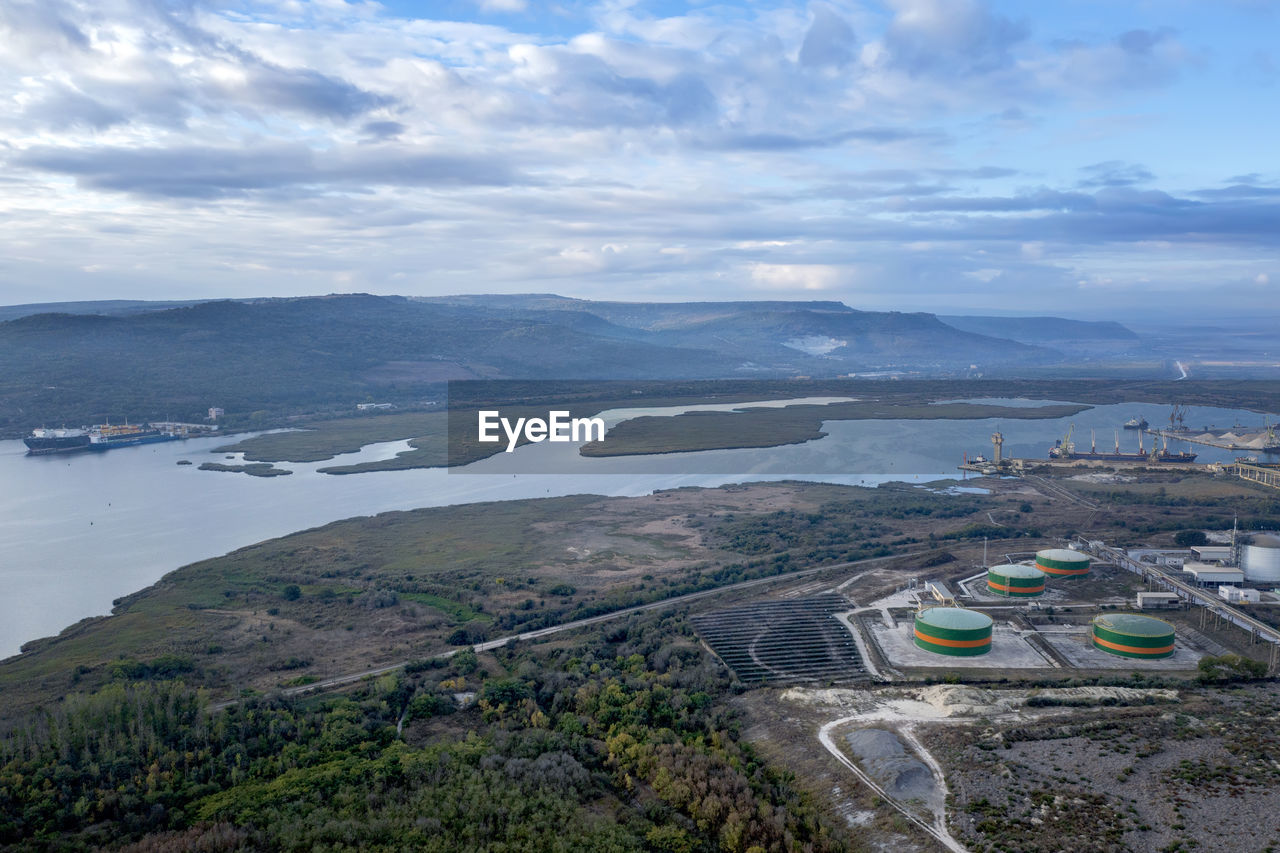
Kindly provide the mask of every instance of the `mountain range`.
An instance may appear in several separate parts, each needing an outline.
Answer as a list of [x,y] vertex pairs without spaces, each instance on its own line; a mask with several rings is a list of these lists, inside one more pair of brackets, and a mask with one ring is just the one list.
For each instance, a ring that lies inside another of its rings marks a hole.
[[349,407],[357,401],[375,399],[409,403],[440,393],[446,380],[477,378],[556,379],[654,379],[832,377],[854,374],[943,376],[1004,375],[1045,368],[1077,356],[1062,347],[1073,341],[1105,341],[1119,349],[1136,344],[1136,336],[1121,325],[1038,318],[1020,321],[997,318],[940,318],[932,314],[861,311],[834,301],[639,303],[579,300],[548,294],[423,297],[352,295],[182,303],[86,302],[0,308],[0,329],[0,427],[7,435],[39,423],[85,423],[108,416],[193,418],[215,405],[262,422],[284,413]]

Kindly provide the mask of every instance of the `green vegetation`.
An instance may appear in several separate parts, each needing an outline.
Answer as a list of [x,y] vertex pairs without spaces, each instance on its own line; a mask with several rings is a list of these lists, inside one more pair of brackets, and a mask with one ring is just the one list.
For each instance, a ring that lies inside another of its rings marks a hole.
[[[888,484],[874,490],[874,500],[856,498],[825,501],[810,511],[781,510],[765,514],[740,515],[730,514],[718,517],[708,525],[710,541],[721,549],[748,555],[785,554],[787,559],[817,564],[886,555],[893,552],[880,541],[899,532],[888,520],[961,518],[977,512],[984,504],[979,497],[968,495],[943,495],[901,484]],[[997,539],[1017,533],[1002,527]],[[906,545],[919,539],[897,539],[895,545]]]
[[1183,548],[1206,545],[1208,541],[1206,534],[1201,530],[1181,530],[1176,533],[1174,537],[1175,544]]
[[585,445],[580,453],[585,456],[619,456],[739,448],[768,447],[807,442],[827,435],[821,428],[823,421],[841,420],[926,419],[1056,419],[1076,414],[1089,406],[1056,404],[1032,408],[1023,408],[964,403],[934,404],[878,399],[823,405],[797,405],[778,408],[752,408],[737,412],[691,412],[673,417],[641,417],[624,422],[611,429],[605,439]]
[[[368,415],[308,422],[303,429],[261,434],[215,450],[214,452],[244,452],[244,460],[264,462],[312,462],[326,460],[340,454],[352,453],[369,444],[402,440],[412,438],[417,449],[436,452],[435,466],[444,464],[447,415],[440,411]],[[439,442],[428,447],[427,442],[432,440]]]
[[[180,569],[155,586],[120,601],[113,618],[88,621],[0,665],[0,843],[50,849],[388,849],[410,844],[429,849],[672,850],[851,850],[850,829],[823,821],[805,780],[788,775],[744,742],[760,721],[736,716],[763,696],[734,697],[742,688],[697,642],[682,611],[625,616],[596,627],[476,654],[471,643],[712,587],[848,559],[947,547],[956,550],[880,564],[883,572],[938,566],[955,577],[978,549],[953,541],[987,532],[1006,540],[1030,534],[1029,521],[1058,537],[1082,517],[1077,507],[1037,500],[1033,516],[1018,511],[1024,494],[948,494],[898,483],[873,489],[778,482],[718,489],[682,489],[630,500],[581,496],[392,513],[331,524]],[[1095,849],[1111,849],[1142,825],[1078,782],[1031,777],[1015,797],[972,809],[976,834],[1005,849],[1035,850],[1040,837],[1022,810],[1036,810],[1071,838],[1096,839]],[[997,757],[1043,741],[1098,741],[1126,759],[1098,778],[1150,778],[1139,751],[1115,734],[1120,713],[1143,738],[1227,736],[1168,716],[1162,707],[1107,708],[1085,724],[1048,726],[1029,721],[984,735],[979,752]],[[1224,777],[1218,757],[1175,767],[1168,784],[1272,785],[1275,737],[1252,709],[1224,741],[1241,768]],[[368,677],[343,698],[285,700],[274,692],[410,660],[398,673]],[[1258,668],[1227,657],[1204,667],[1205,681],[1248,680]],[[1183,530],[1197,507],[1157,507]],[[1092,528],[1108,539],[1122,519],[1103,514]],[[1134,502],[1117,514],[1137,516],[1154,509]],[[1262,497],[1236,501],[1252,514]]]
[[[463,660],[426,662],[372,682],[347,697],[309,703],[254,698],[213,713],[202,695],[178,682],[115,684],[31,717],[0,740],[0,842],[66,850],[97,849],[325,849],[475,851],[830,851],[851,849],[843,829],[824,820],[796,779],[767,765],[740,736],[727,674],[696,644],[683,618],[633,620],[621,631],[583,637],[574,643],[506,651],[473,670]],[[464,711],[451,696],[460,690],[474,691],[479,702]]]
[[1229,654],[1220,656],[1204,656],[1199,662],[1198,667],[1200,680],[1205,683],[1226,683],[1264,678],[1267,673],[1267,667],[1265,663],[1235,654]]
[[275,467],[267,463],[254,463],[235,465],[229,465],[220,463],[206,462],[200,465],[198,470],[205,471],[213,471],[237,473],[242,473],[258,477],[270,477],[290,475],[292,471]]
[[[322,677],[410,659],[456,646],[541,628],[748,579],[774,575],[829,561],[882,555],[911,541],[902,530],[921,524],[937,527],[979,507],[975,497],[940,495],[906,486],[870,489],[812,484],[782,484],[718,490],[676,490],[656,498],[610,499],[587,496],[455,506],[353,519],[259,544],[176,570],[152,587],[118,600],[112,617],[87,620],[54,637],[28,643],[24,654],[0,664],[0,719],[62,695],[72,684],[84,691],[109,682],[119,659],[147,661],[169,653],[188,656],[196,666],[186,681],[230,697],[242,689],[268,690],[277,686],[282,662],[300,658],[312,662],[304,673]],[[771,495],[794,496],[804,511],[771,515],[756,508],[777,506]],[[645,529],[654,522],[672,528],[661,536]],[[813,521],[794,531],[795,518],[814,517]]]

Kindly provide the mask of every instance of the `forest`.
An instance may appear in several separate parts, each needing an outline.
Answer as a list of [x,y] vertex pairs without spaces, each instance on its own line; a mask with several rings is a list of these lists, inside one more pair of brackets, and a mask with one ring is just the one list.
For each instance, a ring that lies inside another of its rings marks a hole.
[[216,711],[204,694],[175,679],[136,682],[123,678],[91,695],[75,696],[29,717],[0,739],[0,844],[20,850],[387,850],[398,849],[500,851],[829,851],[855,849],[840,828],[826,819],[794,778],[765,764],[744,739],[729,700],[742,687],[697,644],[683,615],[640,617],[554,644],[513,646],[479,657],[468,649],[448,659],[423,660],[393,675],[367,681],[347,696],[307,700],[254,695]]

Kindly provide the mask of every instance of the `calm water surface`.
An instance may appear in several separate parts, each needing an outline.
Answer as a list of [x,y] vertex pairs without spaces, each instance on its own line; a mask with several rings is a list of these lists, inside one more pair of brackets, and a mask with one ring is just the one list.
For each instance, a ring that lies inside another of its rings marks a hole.
[[[0,657],[17,653],[22,642],[55,633],[84,617],[109,613],[113,599],[145,587],[178,566],[267,539],[348,517],[421,507],[587,493],[622,496],[646,494],[657,489],[796,477],[837,483],[872,484],[898,479],[919,482],[954,476],[964,453],[990,453],[989,434],[997,428],[1006,434],[1005,455],[1042,457],[1050,444],[1075,422],[1077,443],[1088,444],[1088,429],[1096,427],[1100,446],[1113,443],[1111,430],[1127,418],[1143,413],[1155,427],[1167,421],[1169,407],[1129,404],[1096,408],[1060,421],[861,421],[826,423],[827,438],[807,444],[757,450],[729,450],[635,458],[596,459],[580,457],[574,445],[541,443],[453,470],[434,469],[339,476],[319,474],[317,468],[393,457],[407,442],[380,444],[315,464],[281,463],[294,474],[276,479],[197,470],[198,463],[223,458],[210,453],[227,438],[199,439],[67,456],[27,457],[21,441],[0,442],[0,636]],[[1192,408],[1187,425],[1259,424],[1261,416],[1230,410]],[[605,413],[609,424],[634,415],[673,413],[684,409],[644,410]],[[1203,461],[1228,460],[1237,454],[1197,447]],[[1120,433],[1125,450],[1137,446],[1134,433]],[[179,459],[191,459],[196,466],[177,466]]]

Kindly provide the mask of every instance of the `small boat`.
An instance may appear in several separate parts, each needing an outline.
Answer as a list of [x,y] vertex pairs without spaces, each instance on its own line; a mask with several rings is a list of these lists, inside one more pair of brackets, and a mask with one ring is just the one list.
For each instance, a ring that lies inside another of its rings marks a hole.
[[1147,429],[1149,425],[1148,421],[1142,417],[1135,417],[1124,422],[1123,428],[1127,430],[1140,430]]

